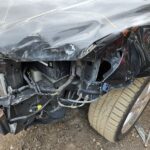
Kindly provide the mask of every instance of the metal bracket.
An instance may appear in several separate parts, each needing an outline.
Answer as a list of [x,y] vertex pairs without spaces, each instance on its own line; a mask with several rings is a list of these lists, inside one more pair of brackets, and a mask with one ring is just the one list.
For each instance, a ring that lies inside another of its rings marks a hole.
[[145,147],[148,147],[148,144],[150,140],[150,129],[147,135],[146,133],[141,125],[137,122],[135,125],[135,129],[136,129],[139,135],[140,136]]

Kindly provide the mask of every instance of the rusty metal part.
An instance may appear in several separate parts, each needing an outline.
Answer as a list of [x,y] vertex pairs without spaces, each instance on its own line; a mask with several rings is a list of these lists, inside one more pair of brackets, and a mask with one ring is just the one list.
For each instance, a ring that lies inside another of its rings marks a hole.
[[8,133],[10,130],[6,117],[4,113],[3,109],[0,109],[0,133],[4,134],[4,135]]
[[0,120],[4,115],[4,113],[2,109],[0,109]]

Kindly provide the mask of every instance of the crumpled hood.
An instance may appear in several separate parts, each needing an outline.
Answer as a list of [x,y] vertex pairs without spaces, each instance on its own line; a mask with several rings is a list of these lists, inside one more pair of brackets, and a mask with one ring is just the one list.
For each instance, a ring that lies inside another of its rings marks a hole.
[[25,1],[17,0],[0,0],[0,52],[10,58],[14,59],[18,59],[23,61],[62,60],[75,60],[84,57],[83,50],[87,49],[92,43],[102,38],[103,37],[113,33],[118,33],[124,29],[133,26],[148,24],[150,21],[150,0],[128,0],[124,1],[118,0],[70,0],[69,1],[63,0],[53,0],[55,1],[47,0],[23,0]]

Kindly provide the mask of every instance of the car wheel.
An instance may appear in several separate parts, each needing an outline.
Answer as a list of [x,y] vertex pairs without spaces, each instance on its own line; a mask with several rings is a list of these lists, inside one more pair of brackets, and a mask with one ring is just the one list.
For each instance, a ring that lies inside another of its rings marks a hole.
[[115,89],[111,91],[107,94],[102,97],[97,101],[91,104],[89,108],[88,118],[89,118],[90,125],[100,134],[108,140],[112,142],[115,142],[121,139],[128,133],[140,116],[147,105],[150,99],[150,82],[149,78],[139,78],[134,81],[129,87],[119,89]]

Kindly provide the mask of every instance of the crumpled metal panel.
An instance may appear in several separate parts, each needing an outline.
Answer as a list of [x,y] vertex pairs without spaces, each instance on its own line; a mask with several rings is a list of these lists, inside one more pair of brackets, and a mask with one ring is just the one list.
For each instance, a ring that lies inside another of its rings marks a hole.
[[[118,33],[127,28],[137,26],[148,24],[150,23],[150,0],[128,0],[124,1],[120,0],[68,0],[70,1],[62,0],[53,0],[55,1],[47,0],[23,0],[25,1],[17,0],[0,0],[0,52],[6,56],[13,59],[23,61],[40,61],[45,60],[49,61],[58,60],[56,61],[65,60],[75,60],[83,58],[88,53],[82,53],[90,46],[96,41],[110,34],[114,34]],[[90,53],[90,50],[86,51]]]

